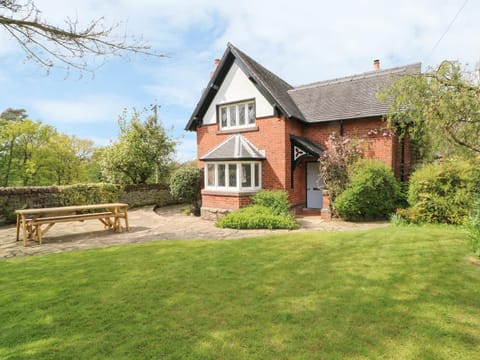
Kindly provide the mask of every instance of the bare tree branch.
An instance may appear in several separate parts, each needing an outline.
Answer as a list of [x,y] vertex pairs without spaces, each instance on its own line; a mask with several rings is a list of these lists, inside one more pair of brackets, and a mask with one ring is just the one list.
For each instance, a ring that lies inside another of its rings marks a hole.
[[67,18],[65,22],[66,26],[62,28],[52,25],[40,17],[41,12],[36,7],[33,1],[20,2],[16,0],[0,0],[0,24],[18,43],[25,52],[28,60],[32,60],[48,71],[52,68],[57,67],[69,70],[73,68],[82,72],[93,72],[92,65],[94,59],[100,58],[102,62],[99,66],[103,64],[106,58],[113,56],[128,56],[128,54],[137,54],[158,57],[167,57],[167,55],[157,53],[140,37],[131,36],[126,33],[119,36],[115,34],[123,23],[116,23],[110,26],[104,24],[105,20],[103,17],[93,20],[86,26],[80,27],[78,21]]

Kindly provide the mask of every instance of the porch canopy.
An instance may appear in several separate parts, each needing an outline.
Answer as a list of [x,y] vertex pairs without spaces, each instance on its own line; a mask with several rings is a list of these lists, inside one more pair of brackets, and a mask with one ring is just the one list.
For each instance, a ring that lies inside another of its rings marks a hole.
[[303,158],[308,157],[312,157],[316,159],[320,157],[324,150],[324,148],[317,144],[306,138],[290,134],[291,152],[291,185],[293,188],[294,178],[294,171],[297,165]]

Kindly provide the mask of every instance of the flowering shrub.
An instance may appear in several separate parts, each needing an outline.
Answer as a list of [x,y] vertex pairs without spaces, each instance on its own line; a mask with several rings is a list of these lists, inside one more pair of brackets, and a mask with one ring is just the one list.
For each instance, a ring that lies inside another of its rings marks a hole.
[[395,134],[394,130],[389,128],[372,128],[367,132],[367,136],[372,137],[374,137],[380,135],[385,138],[390,138],[394,136]]
[[322,179],[328,190],[332,204],[338,195],[344,191],[349,180],[348,175],[348,167],[356,161],[363,157],[362,140],[353,140],[347,137],[339,136],[332,132],[325,143],[326,149],[319,158]]

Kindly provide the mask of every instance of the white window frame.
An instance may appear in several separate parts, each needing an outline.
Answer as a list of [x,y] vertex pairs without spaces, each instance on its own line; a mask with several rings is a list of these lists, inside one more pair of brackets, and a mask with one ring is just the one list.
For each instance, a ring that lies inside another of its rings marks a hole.
[[[220,162],[207,162],[205,168],[205,189],[209,190],[231,192],[249,192],[261,190],[262,186],[262,166],[261,161],[222,161]],[[242,165],[250,165],[251,174],[250,179],[251,179],[250,186],[242,186]],[[234,186],[230,185],[229,176],[229,165],[236,165],[236,183]],[[219,186],[219,168],[222,164],[225,166],[225,177],[224,186]],[[213,184],[209,184],[209,171],[213,166]],[[258,184],[255,184],[256,176],[256,170],[258,174]]]
[[[238,102],[218,105],[218,122],[220,130],[225,130],[242,129],[256,127],[256,108],[255,99],[250,99],[252,100],[247,100]],[[241,125],[239,123],[240,115],[240,106],[244,106],[245,111],[244,115],[245,123]],[[253,123],[250,123],[249,111],[248,110],[249,105],[253,105]],[[235,123],[236,124],[232,125],[232,114],[235,118]],[[223,117],[224,113],[226,116],[225,122]],[[223,124],[226,122],[226,125]]]

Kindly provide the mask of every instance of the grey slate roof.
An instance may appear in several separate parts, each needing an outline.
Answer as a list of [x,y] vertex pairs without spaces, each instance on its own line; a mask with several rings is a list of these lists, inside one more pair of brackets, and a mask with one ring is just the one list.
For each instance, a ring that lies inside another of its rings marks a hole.
[[383,88],[390,86],[392,80],[401,75],[422,72],[420,63],[385,70],[379,70],[353,76],[294,87],[287,83],[228,42],[227,48],[219,64],[201,97],[187,124],[185,130],[194,131],[201,121],[232,65],[236,63],[269,102],[289,119],[295,119],[308,123],[313,123],[360,118],[385,115],[388,111],[389,102],[382,103],[377,100],[376,93]]
[[302,112],[306,121],[312,123],[386,115],[389,108],[389,102],[380,102],[376,97],[377,92],[390,86],[395,78],[401,75],[416,73],[420,73],[421,69],[421,64],[418,63],[405,66],[384,70],[378,70],[354,76],[316,83],[297,87],[288,91],[288,93],[293,99]]
[[265,156],[263,152],[259,150],[243,136],[238,133],[227,138],[221,143],[213,148],[199,160],[208,161],[216,161],[239,160],[264,160]]
[[294,88],[289,84],[258,63],[247,55],[229,43],[228,46],[240,62],[237,62],[240,67],[248,73],[253,76],[253,80],[258,82],[261,87],[268,91],[274,101],[288,118],[295,118],[300,120],[304,120],[303,116],[296,104],[288,93],[288,91]]

